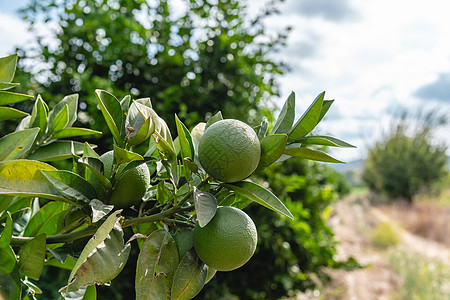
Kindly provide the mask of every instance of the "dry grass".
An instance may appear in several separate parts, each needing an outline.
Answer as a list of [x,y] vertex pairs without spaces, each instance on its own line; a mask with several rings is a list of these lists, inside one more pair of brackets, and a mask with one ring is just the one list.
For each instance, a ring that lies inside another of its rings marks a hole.
[[382,210],[389,214],[403,226],[407,230],[412,233],[448,246],[450,246],[450,206],[443,204],[430,202],[418,202],[410,205],[399,203],[392,204],[384,207]]

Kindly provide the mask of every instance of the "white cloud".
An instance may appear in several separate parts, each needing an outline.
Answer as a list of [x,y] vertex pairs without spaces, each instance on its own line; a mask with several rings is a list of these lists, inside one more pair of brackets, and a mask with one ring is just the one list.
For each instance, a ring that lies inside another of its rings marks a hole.
[[0,40],[1,38],[0,47],[0,56],[5,56],[13,53],[14,47],[26,44],[33,36],[27,31],[27,25],[21,20],[17,17],[6,13],[0,12]]

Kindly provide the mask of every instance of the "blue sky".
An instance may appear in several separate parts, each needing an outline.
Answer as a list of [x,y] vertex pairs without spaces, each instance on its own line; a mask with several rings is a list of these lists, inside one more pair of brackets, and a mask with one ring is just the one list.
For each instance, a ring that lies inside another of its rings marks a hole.
[[[450,20],[448,13],[450,6],[446,0],[379,0],[375,1],[355,0],[286,0],[280,7],[282,14],[268,19],[267,29],[275,31],[289,25],[295,27],[288,40],[288,46],[278,56],[291,65],[293,71],[281,77],[282,95],[276,100],[280,107],[292,90],[296,93],[299,117],[319,92],[326,91],[327,99],[335,99],[335,103],[319,128],[320,133],[333,135],[356,145],[358,149],[344,149],[332,151],[336,157],[347,161],[362,158],[366,155],[368,147],[375,142],[389,125],[393,114],[401,107],[424,110],[439,107],[440,111],[450,112]],[[0,47],[0,56],[11,53],[13,47],[31,38],[14,10],[26,4],[25,0],[6,1],[0,0],[0,36],[2,40]],[[266,0],[247,0],[249,11],[258,11]],[[450,126],[438,133],[439,140],[449,140]]]

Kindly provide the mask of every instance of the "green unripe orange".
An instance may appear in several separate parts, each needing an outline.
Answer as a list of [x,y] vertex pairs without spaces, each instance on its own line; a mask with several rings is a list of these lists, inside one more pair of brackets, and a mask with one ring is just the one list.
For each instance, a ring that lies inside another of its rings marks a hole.
[[[118,208],[125,208],[130,207],[138,203],[145,194],[150,183],[150,173],[146,164],[144,163],[120,175],[117,179],[113,187],[108,200],[107,199],[107,204],[111,204]],[[104,173],[105,177],[110,178],[112,175],[113,155],[113,151],[109,151],[102,155],[100,158],[104,165]]]
[[217,208],[216,214],[205,227],[201,227],[197,224],[194,230],[194,247],[199,258],[208,266],[218,271],[230,271],[238,268],[245,264],[252,256],[255,251],[257,243],[257,235],[256,226],[248,215],[240,209],[225,206]]
[[238,120],[232,119],[225,119],[212,124],[205,131],[200,139],[198,149],[198,156],[200,163],[206,172],[214,178],[223,182],[236,182],[244,179],[251,175],[258,166],[261,154],[261,148],[258,137],[254,130],[248,125]]

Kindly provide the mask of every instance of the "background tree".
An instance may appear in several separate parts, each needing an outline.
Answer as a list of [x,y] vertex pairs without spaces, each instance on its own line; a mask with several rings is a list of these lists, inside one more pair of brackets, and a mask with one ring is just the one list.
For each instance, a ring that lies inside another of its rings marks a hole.
[[416,118],[411,118],[411,114],[405,111],[402,115],[398,124],[394,125],[391,130],[381,141],[377,142],[369,152],[363,175],[363,179],[372,191],[385,195],[390,199],[402,199],[411,203],[413,199],[421,190],[430,188],[435,182],[444,177],[447,172],[448,157],[446,155],[447,145],[433,142],[433,131],[439,126],[447,123],[446,115],[439,115],[435,110],[423,115],[419,114]]
[[[58,101],[63,94],[80,93],[80,109],[86,112],[80,122],[89,123],[92,128],[106,132],[104,122],[98,114],[95,100],[92,93],[95,88],[109,90],[119,97],[130,93],[136,97],[150,97],[157,111],[165,112],[161,116],[169,121],[169,126],[174,129],[173,116],[176,112],[189,128],[220,109],[225,116],[240,119],[253,124],[259,121],[256,115],[273,108],[270,97],[278,94],[277,76],[286,71],[286,66],[271,55],[284,45],[289,28],[274,36],[267,35],[263,19],[276,11],[276,2],[269,4],[268,8],[252,20],[248,20],[244,7],[236,0],[206,1],[182,1],[183,6],[176,9],[168,4],[168,0],[148,1],[140,0],[88,1],[78,0],[64,1],[50,0],[40,1],[32,0],[26,9],[22,9],[22,15],[30,24],[37,37],[37,48],[22,48],[20,52],[23,71],[32,74],[33,89],[49,102]],[[53,25],[55,42],[49,42],[48,37],[40,36],[36,24],[43,20]]]

